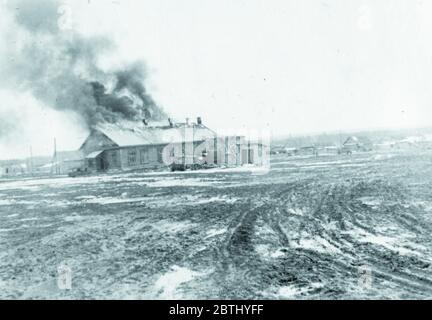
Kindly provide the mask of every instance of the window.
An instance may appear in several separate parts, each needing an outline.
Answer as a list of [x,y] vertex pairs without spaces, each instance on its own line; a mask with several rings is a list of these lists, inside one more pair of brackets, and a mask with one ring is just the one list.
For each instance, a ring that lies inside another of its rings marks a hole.
[[128,165],[132,166],[135,165],[136,165],[137,161],[137,151],[135,150],[131,150],[129,151],[128,152]]
[[140,164],[143,165],[149,162],[149,155],[147,151],[148,150],[142,149],[140,151]]

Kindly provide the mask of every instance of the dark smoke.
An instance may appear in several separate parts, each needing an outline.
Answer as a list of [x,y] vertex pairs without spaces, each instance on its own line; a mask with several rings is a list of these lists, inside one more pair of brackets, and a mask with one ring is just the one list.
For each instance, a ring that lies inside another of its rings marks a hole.
[[13,86],[22,90],[29,91],[40,101],[47,106],[60,110],[71,110],[81,115],[89,128],[101,122],[115,122],[123,119],[130,120],[137,120],[143,117],[156,120],[166,118],[165,113],[155,102],[145,87],[146,71],[145,67],[142,63],[136,62],[130,64],[119,70],[103,70],[98,65],[100,57],[116,48],[108,38],[100,37],[85,37],[69,30],[62,30],[58,23],[61,18],[59,9],[61,5],[57,0],[16,0],[8,2],[9,10],[13,15],[13,25],[4,34],[8,43],[12,43],[11,47],[7,49],[7,64],[0,66],[0,71],[2,75],[3,86]]
[[127,97],[123,96],[117,96],[113,94],[108,94],[106,89],[104,85],[98,82],[92,82],[91,84],[93,92],[93,96],[97,104],[97,105],[105,107],[108,110],[116,114],[118,113],[123,115],[128,118],[135,118],[138,114],[138,110],[133,107],[133,100]]
[[158,114],[159,109],[151,96],[147,93],[142,81],[141,80],[145,75],[145,70],[143,66],[139,64],[135,64],[121,71],[116,72],[116,76],[117,80],[115,91],[118,92],[122,90],[127,89],[135,95],[140,98],[143,104],[147,106],[145,116],[150,117],[154,114]]

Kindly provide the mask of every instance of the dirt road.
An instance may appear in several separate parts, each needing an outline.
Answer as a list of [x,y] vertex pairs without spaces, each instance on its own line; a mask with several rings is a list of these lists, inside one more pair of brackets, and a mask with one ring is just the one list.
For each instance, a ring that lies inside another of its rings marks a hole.
[[[432,152],[401,153],[361,153],[350,156],[323,155],[319,157],[274,157],[269,173],[252,171],[248,168],[179,173],[134,173],[77,178],[7,181],[0,181],[0,298],[151,298],[197,298],[330,299],[363,298],[415,298],[424,299],[432,297]],[[71,269],[72,289],[64,291],[58,287],[59,266],[64,265]]]

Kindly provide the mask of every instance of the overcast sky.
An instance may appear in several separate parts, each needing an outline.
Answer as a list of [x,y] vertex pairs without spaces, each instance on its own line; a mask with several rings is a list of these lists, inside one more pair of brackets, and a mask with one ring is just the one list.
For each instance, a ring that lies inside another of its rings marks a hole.
[[[71,7],[72,26],[80,33],[87,35],[110,35],[118,45],[118,50],[100,63],[115,64],[119,61],[139,59],[145,61],[149,69],[148,88],[157,102],[176,119],[201,116],[207,125],[216,130],[239,128],[270,128],[275,135],[374,128],[432,126],[432,1],[396,0],[351,1],[341,0],[127,0],[75,0],[64,2]],[[9,133],[0,138],[0,158],[27,155],[31,144],[35,154],[51,154],[53,136],[57,136],[60,149],[78,148],[87,133],[76,116],[46,108],[29,93],[0,88],[0,116],[26,119],[19,125],[21,136],[18,140]],[[0,8],[0,19],[7,14]]]

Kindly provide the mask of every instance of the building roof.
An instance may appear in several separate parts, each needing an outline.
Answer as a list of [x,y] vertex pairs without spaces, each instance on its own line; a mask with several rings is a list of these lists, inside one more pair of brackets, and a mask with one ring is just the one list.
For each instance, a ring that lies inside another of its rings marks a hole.
[[139,122],[124,122],[115,124],[105,123],[99,125],[94,129],[102,133],[120,147],[124,146],[145,145],[154,145],[185,142],[200,141],[216,137],[216,133],[205,126],[201,124],[200,125],[193,123],[189,124],[183,123],[177,123],[172,125],[160,123],[156,124],[152,123],[145,125]]
[[343,144],[345,146],[353,145],[366,144],[371,144],[371,141],[366,137],[361,137],[351,136],[347,138]]
[[99,150],[94,152],[93,152],[86,156],[86,159],[94,159],[98,157],[104,150]]

